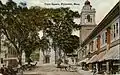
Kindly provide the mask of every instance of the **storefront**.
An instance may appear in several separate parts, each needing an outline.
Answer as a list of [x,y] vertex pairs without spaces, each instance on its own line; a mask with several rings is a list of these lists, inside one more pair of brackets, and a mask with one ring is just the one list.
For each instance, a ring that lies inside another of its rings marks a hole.
[[89,64],[89,70],[90,68],[93,72],[93,69],[95,66],[97,73],[101,73],[103,69],[102,70],[102,66],[103,62],[99,62],[99,58],[100,59],[105,55],[105,51],[102,52],[98,54],[95,54],[93,57],[88,60],[87,64]]
[[77,63],[81,65],[83,70],[88,70],[88,65],[85,63],[87,63],[89,59],[87,58],[86,58],[82,60]]
[[[120,73],[120,54],[119,45],[118,45],[116,46],[115,46],[111,48],[109,49],[111,50],[106,51],[106,53],[103,57],[103,58],[98,61],[100,62],[104,62],[106,68],[105,72],[112,74],[116,74]],[[103,66],[102,65],[102,67],[103,67]]]

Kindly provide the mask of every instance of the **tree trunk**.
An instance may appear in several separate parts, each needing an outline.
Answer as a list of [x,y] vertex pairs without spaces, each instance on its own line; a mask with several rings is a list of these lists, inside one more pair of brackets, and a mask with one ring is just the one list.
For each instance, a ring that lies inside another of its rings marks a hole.
[[56,52],[56,47],[54,45],[55,57],[55,64],[57,64],[57,60],[56,55],[57,57]]
[[64,53],[64,64],[66,59],[65,56],[65,51]]
[[45,55],[44,50],[42,50],[43,54],[43,63],[46,63],[44,62],[45,60]]
[[[0,30],[0,65],[1,63],[1,28]],[[1,64],[0,66],[1,68]]]
[[59,49],[59,58],[61,59],[62,58],[61,53],[61,49]]
[[21,67],[22,65],[22,54],[19,54],[18,57],[18,63]]

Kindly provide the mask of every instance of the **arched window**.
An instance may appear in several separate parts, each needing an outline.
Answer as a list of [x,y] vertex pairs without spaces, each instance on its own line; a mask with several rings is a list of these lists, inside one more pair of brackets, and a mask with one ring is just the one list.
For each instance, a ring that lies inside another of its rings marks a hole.
[[89,23],[90,21],[90,15],[87,15],[87,19]]

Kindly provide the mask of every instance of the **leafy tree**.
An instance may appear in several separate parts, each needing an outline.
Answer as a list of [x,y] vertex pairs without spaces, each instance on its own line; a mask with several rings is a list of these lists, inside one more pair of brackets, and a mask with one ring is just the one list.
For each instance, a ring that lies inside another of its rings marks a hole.
[[[62,40],[67,41],[65,40],[69,41],[70,40],[66,40],[70,37],[71,37],[72,30],[76,27],[76,25],[73,21],[74,17],[75,17],[79,16],[78,12],[74,12],[68,8],[58,8],[56,9],[48,9],[47,11],[47,15],[45,15],[49,18],[46,20],[45,21],[45,22],[44,26],[45,24],[44,30],[47,34],[47,36],[50,36],[53,40],[53,46],[55,50],[56,48],[54,47],[59,47],[59,49],[66,50],[67,50],[69,49],[66,49],[65,48],[67,47],[65,47],[67,43],[62,43],[61,39]],[[70,49],[69,50],[74,50],[72,49],[74,48],[68,48]],[[69,45],[71,47],[72,47],[70,43]],[[68,51],[66,51],[64,52],[70,52]],[[70,51],[71,52],[72,52],[74,51]],[[61,52],[60,50],[59,52]],[[56,53],[56,50],[55,51]]]
[[75,52],[73,51],[79,47],[79,37],[75,35],[72,35],[66,39],[63,39],[59,41],[60,43],[60,47],[63,51],[64,50],[65,53],[70,53]]
[[50,40],[46,39],[46,37],[42,37],[42,39],[40,41],[40,46],[44,56],[46,54],[44,52],[48,50],[49,46],[49,41]]
[[23,46],[26,57],[28,64],[30,64],[31,60],[30,55],[31,57],[31,55],[35,50],[40,48],[40,42],[39,44],[40,40],[38,36],[36,35],[39,35],[34,33],[36,32],[30,32],[33,34],[29,35],[29,39],[28,37],[25,42],[24,41]]
[[[2,15],[1,24],[2,31],[6,36],[8,40],[12,43],[16,50],[18,54],[19,64],[22,65],[21,61],[22,51],[24,50],[26,54],[26,55],[30,61],[29,56],[31,55],[32,51],[36,49],[38,46],[39,48],[39,40],[37,27],[34,25],[36,25],[34,21],[30,18],[32,18],[33,11],[32,14],[27,7],[23,8],[21,7],[17,7],[16,3],[11,0],[10,0],[5,4],[7,5],[3,5],[2,12],[1,11]],[[35,21],[35,18],[34,19]]]
[[[38,32],[39,30],[43,30],[45,34],[46,33],[45,37],[51,37],[53,41],[53,46],[56,52],[56,47],[60,47],[58,48],[61,49],[65,48],[65,45],[67,48],[66,41],[65,43],[61,43],[62,41],[60,40],[65,40],[65,41],[71,36],[72,30],[76,25],[73,21],[74,17],[78,16],[80,15],[76,12],[71,11],[69,8],[63,8],[51,9],[36,7],[31,7],[29,10],[26,6],[26,3],[21,3],[21,5],[17,6],[17,4],[11,0],[10,0],[5,4],[7,5],[2,5],[1,12],[2,15],[0,15],[1,21],[0,19],[1,24],[0,26],[2,30],[2,31],[6,36],[8,40],[12,43],[16,50],[17,51],[20,65],[22,65],[21,63],[21,59],[22,51],[24,50],[26,54],[26,58],[27,57],[29,61],[31,59],[29,58],[32,52],[37,48],[39,48],[39,45],[42,49],[43,50],[47,50],[48,46],[49,46],[48,43],[47,39],[43,38],[41,41],[38,36]],[[65,49],[63,50],[68,50],[66,49]]]

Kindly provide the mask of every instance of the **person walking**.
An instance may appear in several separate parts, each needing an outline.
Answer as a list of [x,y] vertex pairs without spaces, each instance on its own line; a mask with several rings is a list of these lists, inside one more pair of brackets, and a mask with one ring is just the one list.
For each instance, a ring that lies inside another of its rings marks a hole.
[[58,59],[57,64],[58,69],[63,61],[62,60],[62,59]]
[[1,68],[0,71],[0,75],[3,75],[2,72]]
[[93,75],[96,75],[96,66],[94,66],[93,69]]

